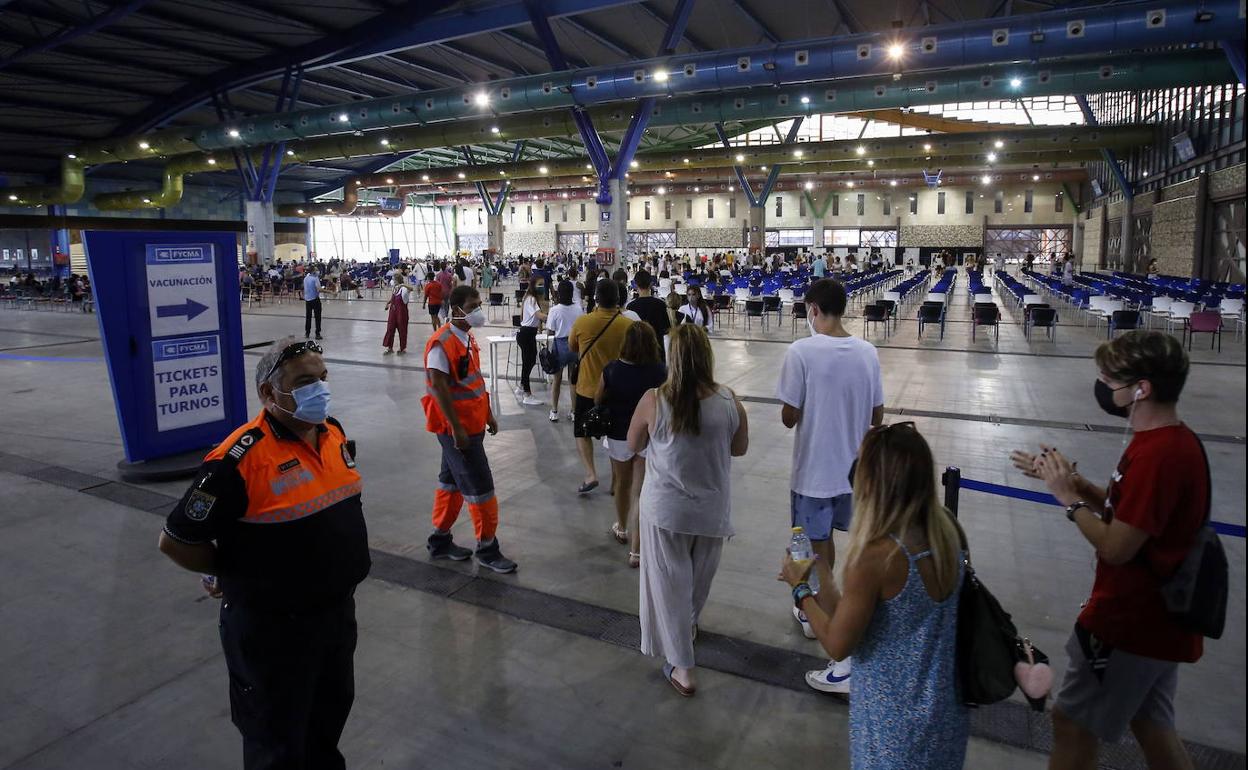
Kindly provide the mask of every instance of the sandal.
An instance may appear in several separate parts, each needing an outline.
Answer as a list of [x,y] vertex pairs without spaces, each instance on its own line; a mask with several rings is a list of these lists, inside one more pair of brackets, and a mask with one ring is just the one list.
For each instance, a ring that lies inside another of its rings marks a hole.
[[692,697],[695,693],[697,689],[684,686],[674,679],[674,668],[671,664],[665,663],[663,667],[663,675],[675,690],[683,697]]
[[640,554],[635,552],[630,552],[628,558],[628,563],[630,568],[638,568],[640,564]]
[[577,490],[577,495],[586,495],[599,486],[599,481],[591,481],[593,482],[583,483]]
[[628,533],[626,529],[621,529],[617,523],[613,523],[610,529],[610,533],[619,544],[628,544]]

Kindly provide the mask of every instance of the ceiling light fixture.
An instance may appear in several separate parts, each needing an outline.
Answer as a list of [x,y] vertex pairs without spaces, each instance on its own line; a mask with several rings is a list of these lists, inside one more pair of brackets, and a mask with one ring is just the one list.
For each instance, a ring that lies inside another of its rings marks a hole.
[[1016,89],[1020,88],[1022,84],[1022,80],[1016,77],[1010,79],[1009,83],[1012,88]]
[[798,149],[800,150],[794,150],[792,154],[794,158],[802,158],[804,154],[802,150]]
[[855,186],[855,182],[852,180],[850,180],[846,182],[847,187],[852,188]]
[[633,168],[638,168],[639,164],[637,160],[633,160],[631,161],[630,162],[630,167]]
[[664,195],[667,189],[663,186],[659,186],[656,191],[658,195]]
[[996,149],[1000,149],[1004,147],[1004,142],[999,139],[994,141],[994,146]]
[[865,155],[866,151],[865,147],[860,145],[856,149],[856,153],[860,156]]
[[543,174],[547,174],[549,170],[548,167],[543,165],[539,167],[539,173]]
[[295,154],[295,150],[287,150],[286,152],[287,156],[291,156],[292,158]]
[[463,172],[458,172],[457,176],[458,176],[459,179],[465,179],[466,177],[465,173]]
[[208,158],[206,162],[210,165],[216,165],[217,161],[213,158]]
[[888,47],[888,54],[891,59],[900,59],[905,53],[905,47],[899,43],[894,43]]
[[380,138],[379,142],[381,146],[389,146],[389,140],[386,138]]
[[386,180],[386,184],[390,185],[394,184],[394,179],[392,178],[387,178]]
[[997,159],[997,154],[990,151],[986,157],[988,162],[995,162]]
[[1037,174],[1033,174],[1032,179],[1034,181],[1039,181],[1041,176]]
[[923,146],[924,150],[930,152],[933,146],[929,143],[925,143]]
[[810,103],[810,98],[804,95],[800,97],[800,102],[805,105]]
[[875,161],[872,159],[867,161],[867,165],[872,168],[875,164]]
[[898,183],[897,184],[897,180],[894,179],[889,182],[890,187],[896,187]]
[[804,189],[809,191],[813,189],[814,188],[814,184],[810,181],[806,181],[804,184]]
[[67,153],[67,158],[72,159],[76,159],[77,155],[73,153],[69,153],[68,155]]
[[240,138],[240,132],[236,129],[230,128],[232,129],[228,129],[227,133],[230,138]]
[[431,179],[430,178],[428,174],[422,174],[421,178],[423,182],[424,181],[427,182]]
[[683,163],[687,163],[686,164],[690,162],[690,159],[686,157],[687,158],[683,158]]
[[140,141],[138,145],[140,149],[144,149],[145,150],[150,148],[150,146],[148,142],[144,141]]
[[349,117],[347,113],[343,112],[338,115],[338,121],[344,123],[349,121]]
[[488,94],[482,91],[475,94],[473,98],[474,102],[477,106],[483,107],[489,105],[489,98]]
[[739,163],[744,161],[745,157],[743,154],[739,153],[735,155],[735,160]]
[[991,177],[988,175],[984,175],[981,179],[982,184],[987,185],[991,183]]
[[663,82],[667,81],[668,77],[668,73],[664,70],[659,69],[655,71],[653,75],[654,80],[658,82]]
[[500,133],[500,128],[497,126],[491,126],[490,130],[492,134],[496,134],[496,135]]

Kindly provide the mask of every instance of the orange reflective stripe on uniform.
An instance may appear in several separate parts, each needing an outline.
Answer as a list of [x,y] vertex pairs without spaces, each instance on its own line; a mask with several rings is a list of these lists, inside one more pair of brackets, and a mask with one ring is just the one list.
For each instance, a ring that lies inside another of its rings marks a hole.
[[[435,345],[440,345],[452,370],[448,376],[450,395],[455,417],[470,435],[484,431],[489,415],[489,399],[483,375],[480,368],[480,352],[470,335],[467,345],[456,334],[449,322],[427,340],[425,352],[426,380],[426,393],[421,400],[426,416],[426,429],[435,433],[451,433],[451,425],[447,415],[443,414],[435,396],[432,371],[428,365],[428,358]],[[466,357],[467,371],[462,371],[459,367]]]
[[303,518],[319,512],[353,496],[361,494],[362,486],[358,481],[329,491],[317,497],[286,507],[263,511],[253,515],[249,513],[243,520],[245,523],[260,524],[285,522]]

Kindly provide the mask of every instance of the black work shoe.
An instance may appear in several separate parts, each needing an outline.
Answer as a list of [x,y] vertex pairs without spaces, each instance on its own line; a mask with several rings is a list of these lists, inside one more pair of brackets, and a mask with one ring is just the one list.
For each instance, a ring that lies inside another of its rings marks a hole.
[[497,538],[488,546],[478,546],[475,555],[476,560],[480,565],[499,573],[511,573],[517,570],[517,564],[503,556]]
[[440,534],[436,532],[428,537],[427,548],[432,559],[449,559],[455,561],[463,561],[469,559],[472,555],[472,550],[456,545],[451,534]]

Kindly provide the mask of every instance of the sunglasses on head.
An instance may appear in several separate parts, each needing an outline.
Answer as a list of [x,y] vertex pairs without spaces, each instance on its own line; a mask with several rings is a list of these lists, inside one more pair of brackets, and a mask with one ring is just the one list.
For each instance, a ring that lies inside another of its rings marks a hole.
[[263,379],[268,380],[284,363],[308,352],[311,352],[319,354],[324,353],[322,347],[311,340],[307,340],[291,344],[283,349],[272,367]]

